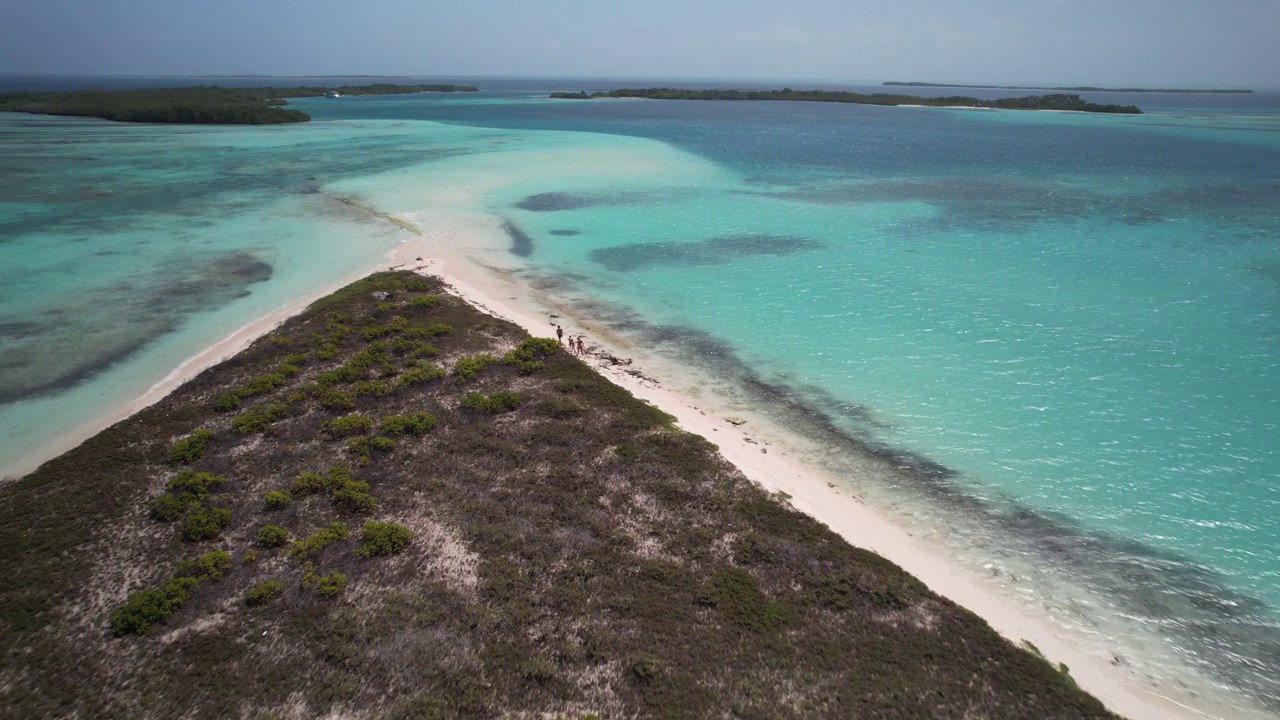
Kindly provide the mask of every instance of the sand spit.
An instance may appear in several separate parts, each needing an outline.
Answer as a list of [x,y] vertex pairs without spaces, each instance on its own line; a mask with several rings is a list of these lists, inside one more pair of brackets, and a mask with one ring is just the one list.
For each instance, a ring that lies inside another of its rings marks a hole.
[[247,325],[187,360],[140,396],[112,413],[83,422],[49,445],[35,449],[5,473],[18,478],[116,422],[160,400],[192,377],[238,352],[317,299],[377,269],[404,268],[441,277],[459,297],[486,312],[518,324],[533,336],[552,336],[558,323],[571,335],[587,335],[590,365],[620,386],[677,418],[680,427],[715,442],[723,456],[765,489],[782,494],[793,507],[821,521],[852,544],[888,558],[941,594],[981,616],[995,629],[1013,642],[1031,641],[1054,663],[1065,663],[1078,683],[1116,712],[1137,720],[1270,717],[1264,713],[1216,706],[1176,688],[1157,686],[1116,661],[1104,648],[1094,647],[999,591],[977,575],[948,561],[948,550],[916,536],[885,513],[864,503],[813,461],[805,440],[771,425],[766,418],[723,397],[701,392],[704,382],[690,371],[639,347],[587,317],[575,317],[573,308],[524,281],[514,271],[491,264],[506,253],[500,225],[479,228],[473,221],[416,233],[381,265],[360,270],[332,286],[322,288]]
[[[1091,647],[1045,618],[1033,616],[1024,605],[1004,595],[970,571],[950,563],[947,549],[917,537],[888,516],[849,492],[821,466],[807,460],[805,441],[726,399],[700,392],[706,383],[686,369],[642,349],[588,317],[575,317],[573,308],[523,281],[515,272],[463,255],[450,255],[412,243],[396,251],[394,265],[443,278],[461,298],[484,311],[518,324],[533,336],[554,336],[556,323],[563,326],[567,335],[586,334],[589,353],[586,361],[618,385],[677,418],[680,427],[715,442],[724,457],[769,491],[785,493],[793,507],[821,521],[850,543],[886,557],[927,584],[929,588],[979,615],[1001,634],[1016,643],[1030,641],[1054,663],[1065,663],[1078,683],[1114,711],[1135,720],[1272,717],[1264,712],[1221,707],[1176,688],[1156,685],[1132,672],[1104,649]],[[480,250],[491,244],[480,242],[473,246]]]

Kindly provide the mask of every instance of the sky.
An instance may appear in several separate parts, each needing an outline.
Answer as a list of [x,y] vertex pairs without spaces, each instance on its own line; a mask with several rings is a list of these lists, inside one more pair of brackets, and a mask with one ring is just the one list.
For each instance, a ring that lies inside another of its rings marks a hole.
[[7,0],[0,4],[0,73],[187,75],[208,74],[333,75],[339,74],[788,79],[986,83],[1039,83],[1182,87],[1280,88],[1280,0],[450,0],[47,0]]

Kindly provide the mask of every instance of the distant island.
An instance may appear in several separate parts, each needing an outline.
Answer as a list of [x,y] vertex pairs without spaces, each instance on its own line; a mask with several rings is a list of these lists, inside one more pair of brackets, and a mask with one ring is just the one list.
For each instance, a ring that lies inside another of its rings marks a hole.
[[94,117],[123,122],[197,124],[278,124],[310,121],[310,116],[300,110],[283,108],[288,98],[324,96],[328,94],[347,96],[403,94],[426,92],[476,92],[478,88],[471,86],[447,85],[402,85],[382,83],[334,88],[302,87],[223,88],[214,86],[110,91],[90,90],[47,92],[13,92],[0,94],[0,111],[56,115]]
[[885,86],[910,87],[945,87],[983,89],[1025,90],[1047,90],[1069,92],[1115,92],[1138,93],[1232,94],[1250,94],[1254,90],[1246,89],[1184,89],[1162,88],[1112,88],[1089,86],[1028,86],[982,85],[918,82],[906,82],[891,81],[882,83]]
[[689,90],[666,88],[622,89],[605,92],[558,92],[550,94],[550,98],[561,99],[588,100],[598,98],[634,98],[691,100],[798,101],[828,102],[894,106],[966,107],[1000,109],[1077,111],[1082,112],[1124,114],[1141,114],[1139,107],[1090,103],[1073,94],[1056,94],[987,100],[964,96],[922,97],[882,93],[864,94],[844,91],[783,89],[764,91],[718,90]]

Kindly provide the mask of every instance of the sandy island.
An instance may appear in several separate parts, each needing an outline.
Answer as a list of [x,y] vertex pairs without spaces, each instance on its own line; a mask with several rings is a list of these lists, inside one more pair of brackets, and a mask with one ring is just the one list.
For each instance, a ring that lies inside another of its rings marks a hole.
[[[1136,720],[1275,717],[1263,711],[1223,706],[1176,688],[1159,686],[1118,663],[1105,648],[1096,647],[1004,594],[978,574],[950,562],[948,549],[916,536],[881,511],[864,503],[824,468],[805,459],[806,440],[771,424],[767,418],[720,395],[699,392],[699,381],[688,369],[643,350],[588,318],[575,316],[573,308],[521,281],[515,274],[489,266],[469,255],[468,250],[487,256],[506,241],[499,228],[477,228],[471,223],[445,223],[449,226],[418,235],[393,251],[385,264],[355,272],[341,281],[273,311],[191,357],[141,396],[112,413],[81,423],[49,445],[37,448],[6,470],[9,479],[21,477],[111,425],[160,400],[189,379],[241,350],[317,299],[377,269],[405,268],[442,278],[463,299],[483,311],[515,323],[534,336],[554,336],[553,323],[560,323],[569,335],[586,335],[590,352],[584,360],[596,370],[635,395],[676,417],[681,428],[709,439],[729,462],[771,492],[784,493],[790,505],[822,522],[852,544],[880,554],[927,584],[929,588],[979,615],[1012,642],[1031,641],[1053,664],[1065,663],[1080,686],[1103,701],[1110,710]],[[610,356],[630,358],[632,364],[618,365],[601,359]],[[744,424],[729,423],[727,417],[746,420]],[[455,247],[442,250],[443,239]]]

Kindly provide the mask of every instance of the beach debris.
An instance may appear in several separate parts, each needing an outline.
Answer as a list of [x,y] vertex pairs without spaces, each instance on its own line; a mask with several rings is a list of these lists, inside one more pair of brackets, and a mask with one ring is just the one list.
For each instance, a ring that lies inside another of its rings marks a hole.
[[380,301],[384,301],[390,298],[391,294],[385,291],[376,291],[372,293],[373,298]]
[[660,385],[657,380],[644,374],[643,372],[637,369],[624,370],[625,373],[639,379],[656,385]]
[[746,424],[747,420],[737,417],[729,416],[731,417],[724,417],[725,421],[736,426]]
[[758,444],[758,442],[757,441],[753,439],[748,437],[743,437],[744,441],[751,444]]
[[632,358],[624,359],[608,353],[601,352],[594,354],[609,365],[632,365]]
[[767,454],[767,449],[763,448],[761,448],[760,452],[763,454]]

